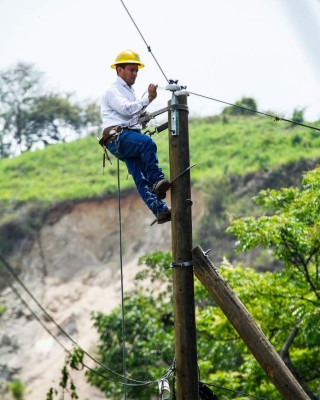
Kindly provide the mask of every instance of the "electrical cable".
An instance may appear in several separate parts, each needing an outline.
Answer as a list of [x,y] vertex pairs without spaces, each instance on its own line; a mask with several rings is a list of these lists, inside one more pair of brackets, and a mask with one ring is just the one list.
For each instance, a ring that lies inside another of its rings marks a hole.
[[[0,259],[5,266],[16,280],[44,313],[68,339],[93,361],[105,370],[126,380],[126,382],[122,382],[116,381],[99,373],[82,362],[82,365],[94,373],[104,378],[125,386],[136,386],[149,385],[158,381],[139,381],[120,374],[105,366],[80,347],[72,338],[51,316],[42,306],[31,293],[2,256],[0,254]],[[126,367],[125,358],[126,354],[125,343],[124,299],[123,284],[122,242],[121,221],[120,187],[119,168],[119,159],[118,161],[118,186],[119,208],[119,225],[120,247],[121,290],[122,312],[122,330],[123,352],[123,374],[126,374]],[[281,120],[290,123],[315,130],[320,131],[320,128],[312,126],[278,116],[245,107],[189,91],[190,94],[207,99],[228,105],[240,109],[272,118],[277,121]],[[14,293],[18,296],[23,304],[27,307],[34,317],[54,340],[68,353],[72,354],[46,326],[23,298],[13,285],[9,284],[9,285]],[[170,82],[153,53],[128,9],[122,0],[120,0],[122,4],[152,56],[164,77],[167,82]],[[262,400],[269,400],[265,398],[251,395],[223,387],[211,384],[207,384],[205,385],[216,387],[249,397]],[[169,377],[172,371],[170,368],[162,378]],[[125,389],[125,399],[127,399],[127,392]],[[133,383],[127,383],[128,380]]]
[[120,1],[128,14],[133,23],[140,35],[144,42],[147,47],[148,51],[150,52],[152,56],[159,68],[167,82],[169,82],[169,81],[163,70],[160,65],[153,53],[150,46],[147,43],[144,37],[138,27],[128,9],[124,3],[123,0],[120,0]]
[[29,310],[32,315],[41,325],[46,331],[62,348],[65,352],[69,352],[69,351],[63,344],[47,327],[42,321],[39,317],[24,299],[18,291],[9,280],[10,279],[7,280],[1,275],[2,280],[4,280],[15,294],[20,300],[23,305]]
[[254,395],[251,395],[247,393],[231,389],[221,386],[213,384],[205,383],[205,385],[210,386],[221,389],[237,394],[254,399],[261,400],[271,400],[269,399],[268,398]]
[[[40,324],[53,339],[61,346],[66,353],[72,354],[61,342],[46,326],[23,298],[14,286],[7,279],[6,281],[11,289],[21,301],[24,305],[31,313],[33,316]],[[221,386],[213,384],[205,383],[205,385],[214,387],[218,388],[248,397],[259,400],[269,400],[268,398],[252,395],[246,393],[231,389]],[[135,383],[130,384],[122,382],[117,381],[111,378],[104,375],[93,369],[84,363],[82,363],[83,366],[96,375],[113,382],[117,384],[121,384],[127,386],[141,386]],[[175,361],[173,363],[168,370],[160,379],[165,379],[169,378],[172,373],[175,369],[174,365]],[[157,382],[158,381],[153,381],[145,382],[145,384],[149,384]],[[1,262],[2,261],[6,267],[6,265],[2,256],[0,255]],[[76,343],[72,340],[73,344],[75,344],[79,349],[83,350]],[[200,371],[198,367],[199,378],[200,380]],[[121,376],[122,378],[126,378],[125,376]],[[85,351],[84,354],[88,355]],[[4,279],[2,275],[2,279]]]
[[[204,95],[199,94],[194,92],[188,91],[190,94],[217,102],[241,109],[247,111],[258,114],[268,117],[272,118],[276,121],[283,121],[310,129],[320,131],[320,128],[309,125],[288,119],[277,115],[273,115],[268,113],[257,110],[250,109],[250,108],[238,105],[228,102],[211,97]],[[169,81],[162,68],[152,52],[150,47],[147,43],[145,39],[135,21],[127,8],[122,0],[120,1],[128,14],[133,23],[143,40],[146,45],[148,50],[153,57],[160,70],[168,83]]]
[[[0,253],[0,260],[5,267],[19,284],[31,298],[50,321],[54,323],[54,324],[62,334],[78,348],[90,359],[106,371],[126,380],[126,382],[120,382],[113,380],[110,378],[108,379],[112,381],[123,385],[132,386],[144,386],[152,384],[158,382],[158,380],[150,381],[146,381],[136,380],[120,374],[106,366],[96,359],[86,351],[80,347],[76,341],[63,329],[45,309],[21,280],[15,272],[11,266],[4,258]],[[132,383],[127,383],[128,380]],[[40,319],[36,317],[37,321]]]
[[[59,345],[67,354],[72,355],[72,352],[68,349],[63,344],[58,338],[58,337],[53,334],[41,320],[40,318],[29,305],[24,299],[18,291],[11,283],[9,280],[5,280],[2,275],[1,278],[4,279],[11,289],[20,300],[25,307],[29,310],[31,314],[40,324],[43,328]],[[98,376],[117,384],[121,384],[123,385],[124,383],[111,378],[104,375],[93,369],[84,363],[80,363],[87,369]],[[77,347],[83,351],[78,345]],[[127,385],[130,386],[130,384]]]
[[282,117],[277,115],[264,112],[257,110],[250,109],[250,108],[231,103],[214,98],[196,93],[189,91],[187,91],[191,94],[197,96],[217,102],[234,107],[240,109],[272,118],[277,121],[284,121],[290,123],[319,131],[320,131],[320,128],[319,128],[312,126],[288,119]]

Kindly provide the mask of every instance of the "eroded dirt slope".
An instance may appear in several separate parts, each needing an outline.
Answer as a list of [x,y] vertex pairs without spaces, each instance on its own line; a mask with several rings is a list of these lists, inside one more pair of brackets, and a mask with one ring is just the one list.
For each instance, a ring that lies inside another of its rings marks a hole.
[[[85,349],[90,352],[94,351],[97,336],[90,319],[90,311],[99,310],[107,313],[121,302],[120,276],[118,198],[112,198],[106,200],[85,202],[71,206],[63,210],[57,209],[51,213],[35,241],[27,246],[21,244],[10,259],[10,263],[22,271],[20,277],[32,293],[59,324]],[[10,371],[18,371],[14,377],[20,379],[26,386],[25,400],[44,400],[49,387],[53,386],[58,387],[60,372],[64,362],[64,351],[30,314],[28,309],[17,298],[9,287],[1,293],[0,304],[5,304],[6,310],[0,319],[0,364],[7,364]],[[124,290],[132,289],[132,279],[139,268],[137,264],[139,257],[156,250],[171,251],[171,228],[170,223],[150,227],[153,217],[136,194],[132,193],[122,198],[121,204],[122,226],[122,240],[124,275]],[[98,391],[86,384],[82,372],[75,378],[82,400],[105,399]],[[41,317],[53,334],[57,336],[66,347],[71,348],[70,344],[59,332],[55,325]],[[200,195],[194,194],[193,214],[196,222],[201,214],[201,204],[197,200]],[[37,307],[23,292],[19,286],[15,284],[29,305],[40,315]]]

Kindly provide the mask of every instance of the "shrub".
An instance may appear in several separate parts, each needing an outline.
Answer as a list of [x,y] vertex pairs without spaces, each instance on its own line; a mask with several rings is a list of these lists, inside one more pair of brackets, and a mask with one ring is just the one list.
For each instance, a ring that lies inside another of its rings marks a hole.
[[23,384],[20,380],[15,380],[8,383],[8,388],[12,394],[14,399],[17,400],[23,400],[23,396],[25,388]]

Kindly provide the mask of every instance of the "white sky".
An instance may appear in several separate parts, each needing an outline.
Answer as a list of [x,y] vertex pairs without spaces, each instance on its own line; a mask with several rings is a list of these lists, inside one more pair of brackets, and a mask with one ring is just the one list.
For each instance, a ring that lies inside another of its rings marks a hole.
[[[290,118],[295,107],[306,107],[305,116],[310,122],[320,118],[320,0],[156,0],[123,0],[168,78],[177,79],[191,91],[232,103],[244,96],[254,97],[261,111],[274,111]],[[120,0],[0,0],[0,70],[9,68],[19,61],[34,63],[39,70],[45,72],[48,85],[61,92],[72,91],[77,95],[78,100],[91,99],[99,100],[107,84],[114,80],[116,73],[109,66],[121,50],[129,48],[137,51],[146,67],[140,71],[135,87],[137,94],[142,95],[149,82],[156,82],[162,87],[167,83],[125,10]],[[220,112],[224,105],[191,95],[188,99],[191,115],[211,115]],[[159,96],[152,109],[164,107],[171,96],[167,91],[159,90]]]

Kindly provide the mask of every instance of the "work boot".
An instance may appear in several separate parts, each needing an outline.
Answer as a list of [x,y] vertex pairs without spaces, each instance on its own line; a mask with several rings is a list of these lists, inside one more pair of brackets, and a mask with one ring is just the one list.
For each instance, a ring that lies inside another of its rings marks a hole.
[[152,192],[158,197],[156,198],[162,200],[166,198],[166,193],[169,189],[170,187],[170,183],[167,179],[163,179],[159,181],[153,186]]
[[159,224],[163,224],[163,223],[171,221],[171,211],[170,209],[166,209],[166,210],[158,214],[157,219],[157,223]]

